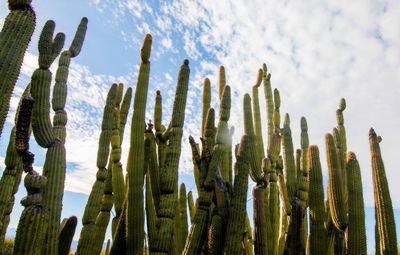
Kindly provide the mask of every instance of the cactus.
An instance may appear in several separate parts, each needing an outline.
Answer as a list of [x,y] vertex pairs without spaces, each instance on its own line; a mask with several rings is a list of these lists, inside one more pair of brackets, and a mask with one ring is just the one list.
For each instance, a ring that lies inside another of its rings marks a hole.
[[5,19],[3,27],[0,33],[0,78],[1,76],[0,87],[0,138],[2,133],[3,128],[8,112],[12,93],[19,75],[25,53],[36,25],[36,15],[31,5],[31,1],[8,0],[8,5],[10,12]]
[[127,210],[126,228],[127,238],[127,252],[130,254],[143,254],[144,240],[144,219],[143,196],[144,174],[144,139],[143,139],[145,128],[145,112],[147,96],[150,68],[150,63],[149,59],[151,50],[152,38],[150,34],[146,34],[141,50],[141,60],[135,94],[132,120],[131,129],[130,146],[127,167],[128,177]]
[[266,64],[263,64],[263,77],[264,93],[266,102],[267,122],[267,126],[268,124],[267,131],[268,136],[267,143],[267,148],[271,147],[272,136],[274,131],[273,126],[273,118],[274,104],[272,91],[271,84],[271,75],[272,74],[268,73]]
[[263,70],[259,68],[256,83],[252,88],[253,108],[254,130],[256,137],[258,151],[259,161],[260,163],[265,156],[263,141],[261,123],[261,118],[259,102],[258,91],[258,87],[260,87],[262,81],[263,75]]
[[352,205],[348,207],[348,216],[349,218],[347,232],[347,246],[347,254],[351,255],[354,254],[367,254],[366,241],[365,219],[364,212],[364,204],[362,190],[362,186],[360,168],[356,156],[353,152],[347,152],[347,162],[346,166],[347,174],[348,181],[347,182],[349,204]]
[[47,178],[38,174],[33,168],[34,155],[29,150],[30,125],[34,100],[28,95],[23,98],[18,115],[16,126],[16,130],[15,147],[22,160],[23,168],[27,174],[24,180],[24,183],[28,193],[28,195],[21,200],[21,204],[25,207],[20,218],[17,229],[13,254],[18,255],[28,254],[29,255],[39,255],[42,251],[48,225],[49,216],[42,203],[43,197],[43,188],[46,186]]
[[226,238],[223,251],[227,254],[241,254],[241,243],[243,231],[245,228],[246,211],[247,189],[249,170],[250,166],[249,157],[249,149],[251,141],[250,137],[247,135],[243,135],[241,141],[237,157],[237,161],[235,164],[238,170],[238,174],[235,179],[234,184],[234,189],[233,193],[230,207],[229,212],[230,217],[227,223],[227,228],[225,238]]
[[324,223],[325,219],[324,196],[322,174],[321,165],[319,155],[319,150],[316,145],[312,145],[308,147],[307,160],[307,165],[309,189],[309,199],[310,223],[309,246],[309,254],[311,255],[322,254],[326,252],[327,246],[327,233],[325,229]]
[[192,223],[194,218],[195,212],[196,210],[194,201],[192,191],[189,191],[187,195],[187,200],[189,201],[187,201],[189,209],[190,222]]
[[340,165],[335,147],[333,137],[331,134],[326,134],[325,138],[326,148],[326,152],[328,167],[328,200],[330,204],[329,208],[331,213],[332,220],[336,228],[340,230],[344,230],[347,225],[347,216],[344,203],[344,197],[343,184],[340,173],[341,173],[341,165]]
[[[5,168],[2,176],[0,182],[0,254],[5,253],[4,248],[5,248],[4,243],[6,232],[10,219],[10,215],[12,211],[14,205],[15,199],[14,195],[18,190],[23,172],[23,168],[21,160],[19,155],[15,147],[15,125],[14,128],[11,130],[9,142],[7,149],[5,161],[6,168]],[[21,104],[24,97],[30,93],[30,85],[28,85],[22,95],[18,106],[17,113],[15,119],[15,123],[16,125],[18,114],[19,108]]]
[[221,254],[223,242],[224,241],[223,234],[224,227],[223,224],[223,220],[221,216],[217,214],[216,214],[212,216],[212,218],[211,223],[208,230],[208,242],[207,246],[208,250],[208,254],[212,255],[216,255]]
[[186,198],[186,188],[184,184],[185,183],[181,183],[179,191],[179,215],[179,220],[178,233],[179,233],[177,237],[178,238],[177,242],[178,246],[178,253],[182,253],[186,240],[188,233],[187,209]]
[[71,245],[77,224],[77,218],[76,216],[72,216],[64,219],[61,224],[60,229],[59,239],[58,254],[61,255],[67,255],[69,254]]
[[107,161],[109,157],[109,152],[112,124],[112,113],[118,88],[116,84],[113,84],[108,93],[104,110],[98,149],[97,156],[97,164],[98,170],[96,176],[96,180],[92,187],[91,193],[89,195],[88,199],[82,219],[82,225],[83,225],[80,236],[76,254],[86,254],[91,252],[94,237],[93,233],[96,227],[95,225],[97,214],[100,212],[102,196],[104,192],[106,178],[108,173],[106,167]]
[[202,104],[202,119],[201,134],[204,135],[205,130],[206,120],[209,107],[210,109],[211,95],[211,91],[210,80],[207,78],[205,78],[203,85]]
[[295,164],[293,144],[290,126],[289,114],[285,114],[284,122],[282,130],[282,150],[284,166],[284,173],[288,195],[289,201],[287,202],[293,201],[296,194],[297,188],[297,174]]
[[379,247],[381,254],[387,254],[394,255],[398,253],[396,231],[392,204],[387,181],[378,138],[374,130],[371,128],[369,132],[369,142],[370,146],[372,170],[376,214],[377,230],[378,228]]

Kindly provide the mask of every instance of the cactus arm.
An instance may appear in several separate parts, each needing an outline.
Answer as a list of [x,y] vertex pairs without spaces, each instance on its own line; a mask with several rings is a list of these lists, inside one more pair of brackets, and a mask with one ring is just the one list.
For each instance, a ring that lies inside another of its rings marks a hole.
[[194,202],[193,195],[192,191],[189,191],[187,195],[187,201],[188,199],[187,203],[188,203],[190,219],[191,223],[192,224],[196,210],[195,204]]
[[395,222],[394,219],[392,203],[390,195],[380,148],[378,138],[374,130],[371,128],[369,132],[369,138],[371,158],[373,182],[377,224],[379,242],[380,242],[379,249],[380,247],[381,254],[391,254],[395,255],[397,252],[397,242]]
[[187,236],[188,236],[188,225],[187,214],[186,193],[186,188],[184,184],[185,183],[181,183],[179,191],[179,222],[178,229],[179,233],[177,243],[177,249],[180,254],[181,254],[184,248]]
[[296,194],[297,186],[297,175],[295,163],[294,152],[292,137],[290,126],[290,122],[289,115],[285,114],[284,122],[283,127],[281,132],[282,134],[282,149],[284,168],[284,173],[286,184],[288,194],[289,204],[293,200]]
[[210,80],[207,78],[206,77],[203,84],[202,101],[202,118],[201,135],[204,136],[206,122],[208,110],[210,108],[211,96],[211,89]]
[[260,86],[262,81],[263,71],[262,69],[259,69],[256,83],[252,88],[252,98],[253,110],[254,128],[254,132],[256,136],[259,159],[260,163],[265,156],[262,133],[261,120],[261,116],[259,102],[258,89]]
[[226,79],[225,70],[224,66],[221,65],[219,68],[219,83],[218,90],[219,100],[221,101],[223,96],[223,92],[226,85]]
[[264,93],[266,102],[267,122],[267,150],[269,150],[271,141],[272,140],[273,130],[273,116],[274,106],[272,90],[271,85],[271,75],[272,74],[268,73],[266,64],[263,64],[263,79]]
[[60,227],[59,241],[58,252],[59,255],[67,255],[69,254],[71,245],[77,224],[77,218],[76,216],[72,216],[64,219]]
[[10,100],[23,62],[24,55],[34,31],[36,23],[36,18],[35,13],[30,4],[30,1],[21,2],[13,0],[8,0],[10,11],[5,20],[0,35],[0,104],[0,138],[2,133],[3,128],[9,109]]
[[243,101],[244,123],[244,130],[245,134],[247,134],[251,140],[250,147],[250,154],[249,152],[251,170],[250,172],[250,176],[254,182],[258,183],[258,182],[262,181],[261,164],[261,163],[258,151],[256,136],[254,132],[253,123],[251,103],[251,99],[249,95],[245,94]]

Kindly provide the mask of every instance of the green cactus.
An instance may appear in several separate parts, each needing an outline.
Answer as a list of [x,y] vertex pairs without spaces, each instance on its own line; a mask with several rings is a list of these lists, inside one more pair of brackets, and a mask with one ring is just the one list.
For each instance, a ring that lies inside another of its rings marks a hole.
[[369,142],[370,146],[372,170],[376,214],[377,230],[378,228],[379,247],[381,254],[387,254],[394,255],[398,253],[397,243],[396,230],[391,199],[388,186],[386,175],[379,144],[378,138],[374,130],[371,128],[369,132]]
[[309,246],[309,254],[312,255],[323,254],[327,249],[327,234],[324,223],[325,219],[325,215],[324,196],[322,174],[321,165],[319,155],[319,150],[316,145],[312,145],[308,147],[307,160],[307,165],[309,189],[309,199],[310,223]]
[[282,134],[282,150],[284,166],[284,173],[286,184],[288,194],[289,202],[293,200],[296,194],[297,188],[297,175],[294,156],[294,151],[292,137],[291,133],[290,124],[289,114],[285,114],[284,122],[283,127],[281,132]]
[[208,241],[207,246],[208,250],[208,254],[213,255],[220,255],[223,247],[223,239],[224,241],[223,234],[224,228],[223,224],[223,220],[221,216],[215,213],[212,217],[211,223],[208,230]]
[[238,174],[234,181],[234,189],[229,210],[229,214],[230,216],[227,223],[227,228],[226,232],[225,237],[226,238],[223,250],[225,254],[241,254],[241,244],[243,232],[245,228],[246,210],[247,190],[249,171],[250,167],[249,154],[249,149],[251,141],[250,137],[247,135],[242,136],[242,137],[238,152],[237,159],[235,164],[238,170]]
[[263,77],[263,70],[259,68],[256,83],[252,88],[253,108],[254,130],[254,132],[256,136],[258,151],[259,159],[260,163],[265,156],[262,133],[261,120],[260,108],[259,103],[258,88],[260,87]]
[[349,204],[352,205],[348,207],[348,215],[349,219],[348,223],[346,239],[347,254],[351,255],[356,254],[367,254],[366,239],[365,219],[364,212],[364,204],[362,190],[362,185],[360,169],[356,156],[353,152],[347,152],[347,161],[346,168],[348,181],[347,182]]
[[178,243],[178,247],[177,248],[179,253],[182,253],[183,250],[185,245],[186,240],[188,233],[188,225],[187,214],[186,193],[186,188],[184,184],[185,183],[181,183],[179,191],[179,222],[178,231],[179,233],[177,237],[178,238],[177,243]]
[[206,77],[203,84],[202,103],[202,119],[201,134],[204,135],[205,130],[206,120],[209,107],[210,109],[211,97],[211,89],[210,80],[207,78]]
[[0,35],[0,75],[1,79],[0,84],[0,138],[2,133],[3,128],[8,112],[12,93],[19,75],[25,53],[36,25],[36,18],[35,13],[31,6],[31,1],[8,0],[8,6],[10,11],[5,20]]
[[221,102],[222,98],[224,89],[226,85],[226,79],[225,70],[224,66],[221,65],[219,68],[219,82],[218,91],[219,99]]
[[132,120],[131,129],[130,146],[127,167],[128,177],[127,210],[126,228],[127,238],[127,252],[130,254],[143,254],[144,240],[144,217],[143,196],[144,174],[144,139],[143,139],[145,128],[145,113],[147,97],[150,69],[150,63],[149,59],[151,51],[152,39],[151,34],[146,34],[141,50],[141,60],[135,94]]
[[268,136],[267,143],[268,150],[271,146],[272,136],[274,132],[273,120],[274,104],[272,91],[271,84],[271,75],[272,74],[268,73],[266,64],[263,64],[263,78],[264,92],[266,104],[267,120],[267,126],[268,124],[267,131]]
[[244,131],[246,135],[248,135],[251,141],[249,146],[250,148],[249,157],[251,169],[250,176],[253,181],[257,183],[263,180],[261,169],[261,163],[258,151],[257,143],[257,139],[255,133],[254,133],[252,113],[251,103],[251,99],[249,94],[245,94],[243,103],[244,123]]
[[59,239],[58,254],[61,255],[67,255],[69,254],[71,245],[77,224],[77,218],[76,216],[72,216],[64,219],[61,224],[60,229]]
[[13,255],[20,255],[26,254],[30,255],[38,255],[42,253],[43,245],[46,235],[48,224],[49,216],[42,203],[43,197],[43,190],[47,182],[47,178],[44,176],[40,176],[33,168],[34,155],[29,150],[29,143],[31,119],[34,100],[28,95],[23,98],[18,115],[16,126],[16,130],[15,147],[22,160],[23,168],[27,174],[24,180],[24,182],[28,195],[21,200],[21,204],[25,207],[19,221],[16,234]]
[[80,236],[76,254],[86,254],[91,252],[94,237],[93,232],[96,228],[95,224],[97,216],[100,210],[102,197],[104,193],[105,183],[108,174],[106,166],[110,150],[110,142],[112,130],[112,114],[115,100],[118,88],[117,84],[113,84],[110,89],[107,96],[103,114],[103,118],[102,122],[97,155],[97,166],[98,170],[96,176],[96,180],[92,187],[91,193],[89,195],[82,219],[82,225],[83,225]]
[[[182,131],[185,115],[186,101],[188,89],[189,73],[190,75],[189,63],[188,59],[184,61],[179,72],[173,108],[171,121],[168,129],[158,138],[160,143],[164,139],[168,139],[168,145],[164,141],[165,147],[165,160],[159,168],[160,170],[160,204],[157,213],[158,230],[156,235],[152,237],[155,238],[154,247],[149,247],[151,251],[156,251],[160,254],[166,254],[171,251],[174,240],[173,232],[174,234],[173,220],[176,213],[177,206],[178,176],[178,168],[181,149]],[[156,135],[158,131],[156,128]]]
[[193,195],[192,191],[189,191],[187,195],[187,200],[189,201],[187,201],[189,209],[189,212],[191,224],[192,224],[194,217],[196,209],[193,197]]
[[290,220],[289,228],[286,240],[285,249],[283,255],[305,255],[305,248],[301,240],[302,223],[305,217],[305,209],[303,203],[299,202],[298,198],[294,198],[296,199],[292,202],[292,214]]
[[347,214],[345,209],[344,198],[343,182],[341,173],[341,165],[339,161],[335,147],[333,136],[330,134],[325,134],[326,153],[328,168],[328,196],[329,206],[331,214],[332,220],[336,228],[340,230],[344,230],[347,225]]

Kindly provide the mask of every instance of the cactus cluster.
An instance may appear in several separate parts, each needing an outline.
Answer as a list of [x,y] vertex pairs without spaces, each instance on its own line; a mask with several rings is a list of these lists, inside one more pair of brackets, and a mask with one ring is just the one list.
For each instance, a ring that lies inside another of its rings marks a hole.
[[[107,243],[106,254],[164,254],[250,254],[275,255],[310,254],[367,254],[365,219],[360,167],[355,153],[348,151],[344,120],[345,100],[341,99],[336,113],[337,125],[325,138],[328,174],[327,197],[324,197],[321,162],[318,145],[310,145],[306,117],[300,119],[300,148],[294,149],[289,113],[281,124],[281,97],[278,89],[272,89],[271,76],[265,64],[258,71],[251,93],[243,96],[243,119],[244,133],[239,144],[233,146],[232,136],[235,128],[229,124],[231,112],[231,86],[227,85],[226,70],[222,65],[219,69],[218,94],[219,108],[217,113],[211,106],[211,80],[204,79],[202,101],[201,138],[189,137],[196,190],[187,192],[185,184],[177,182],[190,73],[189,60],[184,60],[179,71],[171,118],[168,124],[163,123],[162,91],[156,90],[153,121],[146,121],[147,99],[149,92],[150,62],[152,35],[146,34],[140,52],[140,63],[134,97],[131,87],[124,91],[124,85],[115,83],[110,88],[105,103],[97,156],[97,174],[85,208],[76,255],[100,255],[107,229],[111,226],[112,238]],[[66,169],[66,156],[65,149],[67,114],[65,110],[67,91],[68,69],[72,58],[79,55],[84,41],[88,20],[83,17],[69,49],[62,52],[65,36],[60,32],[53,38],[55,22],[47,21],[39,39],[39,68],[34,72],[20,103],[14,128],[11,133],[5,161],[6,168],[0,182],[0,253],[4,247],[4,238],[22,172],[26,172],[24,183],[28,194],[21,202],[25,208],[20,218],[15,241],[14,254],[68,254],[78,220],[75,215],[60,221]],[[21,60],[34,25],[34,14],[28,1],[9,1],[10,12],[0,36],[0,66],[1,86],[0,133],[8,107],[8,99],[18,75]],[[374,190],[376,218],[376,254],[397,254],[396,233],[392,205],[380,148],[380,139],[372,128],[369,134]],[[39,145],[47,150],[42,175],[34,171],[32,166],[34,155],[28,150],[31,131]],[[128,159],[125,167],[121,161],[121,149],[132,98],[133,102]],[[267,122],[267,134],[262,134],[262,126],[259,93],[260,87],[264,88]],[[50,104],[51,65],[61,52],[52,97]],[[247,210],[248,202],[248,187],[253,184],[252,195],[253,217],[251,225]],[[8,38],[22,36],[18,45],[11,45]],[[50,105],[54,112],[54,119],[50,120]],[[111,220],[113,207],[115,214]]]

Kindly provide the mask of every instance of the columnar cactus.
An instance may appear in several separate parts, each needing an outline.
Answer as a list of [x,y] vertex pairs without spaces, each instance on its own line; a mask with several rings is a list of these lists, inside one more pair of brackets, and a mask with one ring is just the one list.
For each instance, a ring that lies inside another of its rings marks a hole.
[[330,134],[326,134],[325,138],[326,148],[326,153],[328,168],[328,196],[329,206],[331,214],[332,220],[336,228],[340,230],[344,230],[347,225],[347,213],[345,209],[344,200],[343,180],[341,178],[341,165],[338,158],[337,153],[334,142],[333,136]]
[[92,187],[91,193],[89,195],[82,220],[82,225],[83,225],[80,236],[77,249],[77,254],[87,254],[91,252],[94,237],[93,233],[96,228],[95,224],[97,215],[100,210],[102,197],[104,193],[105,183],[108,174],[106,165],[109,158],[111,131],[112,133],[112,115],[113,109],[118,87],[117,84],[113,84],[110,89],[107,96],[103,114],[99,144],[97,155],[97,164],[98,170],[96,176],[96,180]]
[[376,218],[379,242],[379,246],[381,254],[387,254],[394,255],[398,253],[397,243],[396,230],[391,199],[387,180],[377,135],[373,129],[371,128],[369,132],[369,140],[371,156],[374,194],[376,213]]
[[234,189],[230,207],[229,212],[230,217],[227,223],[227,228],[225,237],[224,254],[241,254],[242,249],[241,248],[242,235],[245,228],[246,211],[247,189],[249,170],[250,166],[249,157],[249,148],[251,141],[250,137],[247,135],[242,136],[242,137],[237,156],[237,160],[234,167],[237,167],[238,174],[235,179],[234,184]]
[[308,147],[307,159],[308,182],[309,184],[309,199],[310,223],[309,246],[309,254],[312,255],[322,254],[326,252],[327,246],[327,234],[324,223],[325,221],[325,215],[324,196],[322,174],[321,165],[319,155],[319,150],[316,145],[312,145]]
[[131,129],[130,146],[127,167],[128,177],[127,210],[126,230],[127,232],[127,250],[129,254],[143,255],[144,239],[144,212],[143,197],[144,175],[144,145],[145,117],[146,104],[150,70],[150,57],[152,41],[152,36],[148,33],[145,37],[141,50],[141,60],[135,94]]
[[297,187],[297,175],[295,163],[293,143],[292,138],[290,126],[290,121],[289,114],[285,114],[284,122],[283,127],[281,132],[282,134],[282,149],[284,168],[284,173],[286,184],[288,194],[289,202],[293,200],[296,195]]
[[76,216],[72,216],[64,219],[61,224],[60,228],[58,252],[59,255],[67,255],[69,254],[71,245],[77,224],[77,218]]
[[360,169],[356,156],[353,152],[347,152],[347,162],[346,166],[347,176],[348,201],[350,206],[348,208],[348,218],[349,216],[347,231],[347,254],[351,255],[356,254],[367,254],[366,241],[365,217],[364,212],[364,204],[362,190],[362,185]]
[[9,0],[8,5],[10,12],[5,19],[3,27],[0,33],[0,102],[0,138],[2,133],[2,132],[9,108],[12,93],[19,75],[25,53],[36,25],[36,17],[31,5],[31,0]]
[[13,255],[22,255],[26,254],[31,255],[37,255],[41,254],[44,247],[43,244],[45,240],[48,224],[49,216],[42,203],[43,197],[43,188],[46,186],[47,178],[38,174],[33,168],[34,155],[29,150],[30,125],[34,100],[28,94],[23,100],[18,114],[18,118],[16,126],[16,131],[15,146],[18,153],[21,157],[24,171],[27,173],[24,182],[28,195],[22,199],[21,203],[25,208],[22,213],[17,229],[14,248]]
[[260,108],[259,103],[258,88],[260,87],[263,77],[263,70],[259,68],[256,83],[252,88],[252,98],[253,110],[254,128],[254,132],[256,136],[257,145],[258,151],[259,161],[260,163],[265,156],[262,133],[261,120]]
[[[23,172],[23,168],[21,160],[19,155],[15,147],[15,125],[11,132],[9,142],[7,148],[5,160],[4,162],[6,166],[0,181],[0,254],[4,253],[3,248],[5,248],[4,243],[7,228],[10,221],[10,215],[12,211],[15,201],[14,195],[18,190]],[[22,102],[22,99],[30,93],[30,85],[28,85],[22,95],[20,100],[15,119],[15,123],[16,125],[18,114],[19,108]]]

